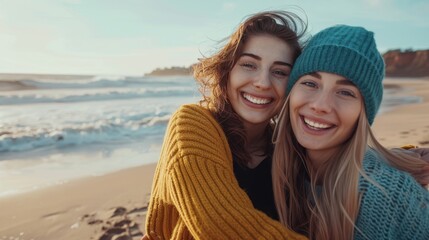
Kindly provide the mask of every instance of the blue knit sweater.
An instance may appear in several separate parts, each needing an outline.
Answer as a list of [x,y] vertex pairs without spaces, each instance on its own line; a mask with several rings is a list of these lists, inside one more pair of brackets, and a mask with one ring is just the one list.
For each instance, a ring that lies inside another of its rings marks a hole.
[[371,150],[366,153],[363,165],[364,170],[373,181],[382,187],[377,186],[367,179],[361,176],[359,181],[359,185],[362,196],[359,214],[356,223],[355,235],[354,239],[359,240],[369,239],[401,240],[413,239],[418,240],[429,240],[429,191],[420,186],[413,177],[406,173],[393,168],[384,163],[374,151]]

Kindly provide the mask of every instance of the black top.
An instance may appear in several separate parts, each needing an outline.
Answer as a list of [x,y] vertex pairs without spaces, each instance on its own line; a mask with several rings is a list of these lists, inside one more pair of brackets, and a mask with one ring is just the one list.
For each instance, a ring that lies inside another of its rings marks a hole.
[[272,183],[271,173],[272,157],[268,155],[257,167],[252,169],[241,165],[234,160],[234,172],[235,176],[238,181],[240,186],[247,194],[250,198],[255,208],[263,212],[273,219],[278,220],[278,215],[275,206]]

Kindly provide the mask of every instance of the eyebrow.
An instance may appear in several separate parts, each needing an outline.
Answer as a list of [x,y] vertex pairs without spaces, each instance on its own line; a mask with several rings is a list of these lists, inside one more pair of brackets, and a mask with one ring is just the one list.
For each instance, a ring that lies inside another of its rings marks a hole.
[[341,80],[337,80],[337,84],[345,85],[349,85],[354,86],[356,85],[351,81],[347,79],[339,79]]
[[[250,53],[242,53],[239,57],[246,56],[253,58],[257,60],[261,60],[262,58],[260,56]],[[281,61],[275,61],[274,64],[287,66],[291,68],[293,67],[293,65],[289,63]]]
[[[337,84],[345,85],[348,85],[355,86],[355,84],[353,82],[346,78],[343,78],[336,81]],[[313,73],[308,74],[316,78],[321,79],[321,75],[317,72],[313,72]]]

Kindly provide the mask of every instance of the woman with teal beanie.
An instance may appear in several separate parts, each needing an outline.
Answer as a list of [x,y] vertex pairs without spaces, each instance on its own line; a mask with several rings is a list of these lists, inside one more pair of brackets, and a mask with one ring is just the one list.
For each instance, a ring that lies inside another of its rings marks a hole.
[[370,127],[381,104],[383,90],[384,62],[376,47],[373,33],[361,27],[338,25],[324,30],[314,36],[309,42],[295,63],[290,76],[287,88],[289,95],[280,114],[274,138],[276,144],[273,157],[273,185],[276,204],[281,222],[290,228],[306,235],[311,239],[418,239],[425,240],[429,239],[429,192],[413,179],[420,174],[422,168],[427,168],[428,163],[411,153],[401,152],[393,154],[378,143],[373,134]]

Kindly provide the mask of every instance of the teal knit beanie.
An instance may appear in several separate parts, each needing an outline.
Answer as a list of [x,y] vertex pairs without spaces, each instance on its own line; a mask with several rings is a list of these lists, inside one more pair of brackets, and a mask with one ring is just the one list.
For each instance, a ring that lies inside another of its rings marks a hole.
[[372,124],[382,100],[383,90],[382,79],[383,81],[385,71],[383,58],[377,50],[373,32],[368,31],[361,27],[357,27],[342,25],[338,25],[323,30],[312,37],[303,51],[294,64],[288,83],[287,92],[289,92],[300,77],[307,74],[315,72],[327,72],[337,74],[345,77],[351,81],[359,88],[360,92],[364,99],[366,113],[369,123]]

